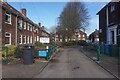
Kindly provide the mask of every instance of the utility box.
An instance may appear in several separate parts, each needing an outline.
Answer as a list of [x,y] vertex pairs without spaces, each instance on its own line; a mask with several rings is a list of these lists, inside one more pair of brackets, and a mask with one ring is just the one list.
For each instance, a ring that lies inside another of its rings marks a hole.
[[34,61],[34,46],[32,45],[25,45],[23,49],[23,63],[26,64],[32,64]]

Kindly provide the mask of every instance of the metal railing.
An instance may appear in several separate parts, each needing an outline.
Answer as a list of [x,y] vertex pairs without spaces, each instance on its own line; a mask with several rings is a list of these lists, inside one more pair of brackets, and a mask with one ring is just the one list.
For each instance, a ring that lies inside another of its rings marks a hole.
[[54,46],[50,46],[48,47],[50,48],[46,49],[47,53],[46,59],[47,61],[51,58],[52,54],[56,51],[57,47],[56,45],[52,45]]

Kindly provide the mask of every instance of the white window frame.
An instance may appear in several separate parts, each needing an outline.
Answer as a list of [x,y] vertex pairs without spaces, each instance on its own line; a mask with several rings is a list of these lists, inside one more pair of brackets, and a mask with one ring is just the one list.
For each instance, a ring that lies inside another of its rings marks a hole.
[[32,35],[30,38],[30,43],[32,43]]
[[110,11],[112,12],[115,11],[115,4],[111,5]]
[[78,37],[79,37],[80,39],[81,35],[80,33]]
[[[5,15],[5,23],[10,24],[11,24],[11,14],[6,12]],[[10,21],[7,22],[6,19],[6,15],[10,17],[9,21],[10,19]]]
[[29,45],[29,35],[27,38],[27,42]]
[[84,33],[83,36],[84,37],[85,37]]
[[22,44],[22,36],[21,33],[19,39],[20,37],[20,43],[18,44]]
[[39,41],[39,36],[37,36],[37,41]]
[[27,29],[28,31],[30,29],[29,24],[28,22]]
[[22,19],[20,19],[18,23],[19,23],[19,28],[22,29]]
[[[5,46],[10,45],[11,45],[11,33],[7,32],[5,32],[5,37],[9,37],[10,38],[9,43],[10,44],[5,44]],[[10,34],[10,36],[6,36],[6,34]]]
[[26,44],[26,36],[24,36],[24,44]]
[[32,25],[30,23],[29,27],[30,25],[30,31],[32,31]]
[[24,29],[26,29],[26,21],[24,21]]
[[36,41],[36,36],[35,38],[35,43]]
[[99,29],[99,33],[102,33],[102,29]]

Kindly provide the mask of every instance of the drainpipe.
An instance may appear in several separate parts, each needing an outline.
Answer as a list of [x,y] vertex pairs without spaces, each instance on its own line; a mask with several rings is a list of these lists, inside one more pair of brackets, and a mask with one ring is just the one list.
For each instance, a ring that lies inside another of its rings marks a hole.
[[109,37],[108,26],[109,23],[108,18],[108,7],[106,7],[106,20],[107,18],[106,23],[106,31],[107,41],[107,45],[109,41]]
[[16,31],[15,29],[16,37],[16,42],[15,40],[16,43],[16,47],[18,45],[17,42],[17,15],[16,18]]

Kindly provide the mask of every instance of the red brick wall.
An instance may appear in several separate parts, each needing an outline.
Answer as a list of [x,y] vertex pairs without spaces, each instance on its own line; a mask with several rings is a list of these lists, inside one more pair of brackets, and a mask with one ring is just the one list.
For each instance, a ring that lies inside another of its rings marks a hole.
[[5,10],[2,10],[2,24],[3,22],[2,29],[2,42],[3,44],[1,45],[5,45],[5,32],[7,32],[11,33],[11,44],[14,45],[15,45],[15,41],[16,37],[15,39],[16,33],[15,35],[16,25],[16,16],[12,14],[11,15],[11,24],[9,24],[5,23]]
[[106,36],[106,23],[107,25],[106,20],[106,9],[104,9],[100,12],[99,17],[99,29],[102,29],[102,33],[99,33],[99,39],[100,43],[103,42],[105,42],[107,37]]

